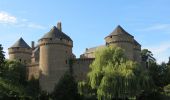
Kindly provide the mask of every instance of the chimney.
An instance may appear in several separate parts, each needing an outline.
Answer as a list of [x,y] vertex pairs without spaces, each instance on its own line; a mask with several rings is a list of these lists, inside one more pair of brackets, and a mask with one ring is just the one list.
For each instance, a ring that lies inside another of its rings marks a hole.
[[33,40],[31,43],[31,46],[33,50],[35,47],[35,45],[33,44],[35,44]]
[[59,22],[57,23],[57,27],[61,32],[62,30],[61,22]]

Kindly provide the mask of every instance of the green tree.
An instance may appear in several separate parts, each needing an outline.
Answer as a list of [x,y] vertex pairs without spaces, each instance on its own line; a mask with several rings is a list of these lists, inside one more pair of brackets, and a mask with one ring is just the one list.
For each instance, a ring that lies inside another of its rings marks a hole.
[[19,83],[24,85],[26,82],[26,66],[21,63],[18,61],[10,61],[6,60],[5,64],[4,67],[5,65],[3,75],[4,78],[9,80],[15,83]]
[[0,80],[0,100],[19,100],[24,97],[28,97],[26,95],[26,93],[23,86],[19,84],[11,82],[10,80],[4,79],[1,77]]
[[3,72],[0,78],[0,86],[1,98],[8,100],[19,100],[25,98],[27,98],[28,97],[25,89],[26,84],[26,80],[25,76],[26,76],[25,66],[20,63],[21,62],[14,61],[10,61],[6,60],[4,63],[3,68]]
[[53,91],[52,96],[53,100],[80,100],[80,97],[78,93],[77,84],[73,76],[68,72],[66,72],[64,76],[61,78],[59,82],[54,89],[54,93]]
[[3,72],[3,69],[4,65],[5,57],[2,45],[0,43],[0,77]]
[[153,64],[150,64],[149,68],[148,68],[150,76],[151,76],[155,84],[158,88],[162,88],[167,85],[170,84],[170,77],[169,79],[170,73],[170,66],[169,66],[165,63],[163,63],[159,65],[155,63],[151,63]]
[[[165,94],[168,94],[169,96],[169,85],[167,84],[170,84],[170,77],[169,79],[170,73],[170,67],[165,63],[160,64],[160,65],[155,63],[151,63],[148,69],[149,73],[149,74],[151,77],[155,85],[154,89],[152,90],[145,91],[144,93],[139,96],[143,99],[138,99],[141,100],[169,100],[170,98],[165,96]],[[169,99],[164,99],[165,97]]]
[[142,61],[146,63],[146,65],[147,68],[151,65],[149,64],[156,63],[156,59],[153,57],[153,53],[147,49],[143,49],[141,52]]
[[129,60],[125,58],[124,52],[121,48],[113,47],[108,47],[101,50],[98,50],[96,53],[94,62],[90,65],[91,71],[88,73],[89,83],[92,89],[96,90],[97,98],[100,100],[110,100],[114,98],[116,99],[121,98],[119,99],[124,99],[128,97],[134,97],[138,95],[144,90],[145,90],[149,89],[152,85],[153,84],[148,74],[147,70],[146,70],[138,64],[135,62]]
[[170,67],[170,56],[169,59],[167,63],[167,65],[169,65]]

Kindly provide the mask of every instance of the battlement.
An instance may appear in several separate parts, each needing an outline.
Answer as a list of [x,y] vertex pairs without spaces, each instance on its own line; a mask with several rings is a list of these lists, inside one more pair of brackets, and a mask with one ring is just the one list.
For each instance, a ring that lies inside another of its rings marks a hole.
[[20,53],[30,54],[31,55],[32,50],[30,48],[26,48],[17,47],[13,48],[9,48],[8,51],[9,54]]
[[63,45],[72,47],[73,46],[73,42],[71,41],[69,41],[65,39],[59,38],[61,39],[55,38],[44,38],[39,40],[40,46],[45,45]]
[[71,60],[74,62],[72,63],[78,63],[76,64],[83,62],[88,62],[89,61],[90,62],[94,60],[94,58],[79,58]]

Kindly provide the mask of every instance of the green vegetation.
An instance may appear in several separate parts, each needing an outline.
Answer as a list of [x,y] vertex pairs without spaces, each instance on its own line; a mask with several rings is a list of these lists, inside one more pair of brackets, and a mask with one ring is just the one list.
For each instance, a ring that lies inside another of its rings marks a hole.
[[15,61],[5,61],[4,68],[4,70],[1,76],[0,77],[0,99],[7,100],[18,100],[23,99],[23,100],[27,99],[31,100],[37,96],[39,92],[38,80],[35,80],[33,79],[29,81],[26,81],[26,73],[25,66],[20,63],[21,62]]
[[77,84],[74,78],[70,73],[71,72],[66,72],[64,76],[61,78],[59,82],[56,86],[53,93],[52,92],[52,96],[53,100],[80,100],[80,95],[78,93]]
[[3,68],[5,60],[5,57],[2,45],[0,43],[0,76],[2,74],[4,69]]

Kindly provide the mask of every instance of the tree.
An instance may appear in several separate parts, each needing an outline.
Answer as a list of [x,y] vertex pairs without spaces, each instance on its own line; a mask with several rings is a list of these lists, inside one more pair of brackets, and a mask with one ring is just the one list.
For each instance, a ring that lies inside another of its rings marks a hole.
[[170,67],[169,65],[168,67],[166,63],[163,63],[159,65],[155,63],[152,63],[148,69],[149,71],[149,73],[153,80],[155,84],[158,88],[162,88],[167,85],[170,84],[170,78],[169,80],[170,72]]
[[5,57],[2,45],[0,43],[0,77],[3,71],[3,69],[5,58]]
[[18,61],[12,61],[6,60],[5,62],[3,76],[4,78],[14,82],[14,83],[18,83],[24,85],[26,82],[26,66],[21,63]]
[[169,65],[170,67],[170,56],[169,59],[167,63],[167,65]]
[[153,53],[147,49],[143,49],[141,52],[142,61],[146,63],[146,64],[147,69],[149,67],[151,63],[156,63],[156,59],[153,57]]
[[148,74],[147,70],[145,70],[145,68],[140,66],[140,65],[135,62],[129,60],[125,57],[123,49],[116,47],[107,47],[105,48],[96,52],[96,53],[94,62],[90,65],[91,71],[88,73],[89,83],[92,89],[96,89],[97,98],[100,100],[110,100],[114,98],[116,99],[121,98],[119,99],[124,99],[128,97],[134,97],[140,94],[143,90],[147,90],[148,89],[152,86],[152,82]]
[[140,97],[144,98],[142,99],[138,99],[141,100],[147,100],[145,99],[149,100],[147,99],[152,100],[159,100],[163,99],[161,97],[162,93],[164,93],[164,87],[169,84],[170,84],[170,77],[169,79],[170,73],[170,66],[167,64],[166,63],[158,64],[155,62],[150,62],[148,69],[149,74],[153,81],[155,86],[154,89],[154,90],[145,91]]
[[80,100],[80,97],[78,93],[77,84],[73,76],[68,72],[66,72],[64,76],[60,79],[59,83],[55,86],[54,91],[52,94],[52,96],[53,100]]

